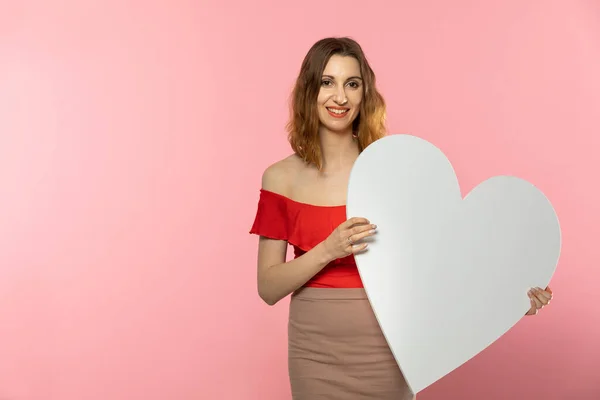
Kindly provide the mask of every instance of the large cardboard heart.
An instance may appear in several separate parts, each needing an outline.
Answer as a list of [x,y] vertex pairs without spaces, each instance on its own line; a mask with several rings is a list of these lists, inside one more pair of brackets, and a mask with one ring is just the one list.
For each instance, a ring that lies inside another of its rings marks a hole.
[[346,215],[365,217],[378,226],[378,234],[372,239],[367,251],[356,255],[356,261],[371,305],[398,364],[413,392],[417,393],[468,361],[503,335],[521,319],[530,307],[527,291],[532,287],[546,288],[554,273],[560,253],[561,235],[558,219],[552,206],[543,193],[530,183],[516,177],[506,176],[493,177],[478,185],[463,199],[453,167],[444,154],[431,143],[412,135],[390,135],[368,146],[356,160],[349,180]]

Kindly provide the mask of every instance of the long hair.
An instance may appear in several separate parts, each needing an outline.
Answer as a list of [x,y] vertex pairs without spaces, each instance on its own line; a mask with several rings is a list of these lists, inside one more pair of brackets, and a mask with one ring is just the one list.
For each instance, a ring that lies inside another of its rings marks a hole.
[[322,167],[322,155],[318,133],[320,124],[317,106],[317,100],[321,85],[322,74],[330,58],[334,55],[354,57],[359,63],[364,85],[364,91],[359,113],[352,125],[353,132],[357,139],[360,151],[364,150],[367,146],[386,135],[386,107],[384,99],[377,89],[375,75],[366,58],[360,45],[352,39],[346,37],[338,38],[332,37],[322,39],[315,43],[309,50],[304,59],[292,93],[290,105],[290,118],[287,124],[288,139],[294,152],[306,162],[316,165],[319,171]]

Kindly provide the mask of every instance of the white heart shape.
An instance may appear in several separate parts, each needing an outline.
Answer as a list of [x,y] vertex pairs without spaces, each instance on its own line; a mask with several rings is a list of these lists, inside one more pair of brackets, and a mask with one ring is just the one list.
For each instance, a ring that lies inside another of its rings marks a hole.
[[386,136],[367,147],[354,163],[348,186],[347,215],[365,217],[378,226],[378,233],[371,242],[367,251],[355,257],[371,305],[398,364],[413,392],[417,393],[463,364],[494,342],[518,322],[531,307],[527,292],[532,287],[546,288],[555,270],[561,248],[561,234],[558,219],[548,199],[533,185],[517,177],[499,176],[486,180],[471,191],[463,200],[453,167],[443,153],[431,143],[417,137],[403,134]]

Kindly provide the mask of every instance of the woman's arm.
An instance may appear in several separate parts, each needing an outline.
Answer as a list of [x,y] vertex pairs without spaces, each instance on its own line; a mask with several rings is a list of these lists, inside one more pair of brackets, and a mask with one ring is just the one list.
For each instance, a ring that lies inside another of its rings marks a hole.
[[[273,305],[303,285],[335,258],[327,252],[323,243],[318,245],[298,258],[286,262],[287,246],[287,241],[271,239],[261,236],[259,240],[258,253],[258,271],[257,282],[259,295],[268,305]],[[265,170],[262,177],[262,188],[276,193],[286,194],[289,183],[294,174],[296,165],[288,158],[274,164]]]
[[287,249],[287,242],[282,240],[276,240],[263,237],[260,237],[259,241],[258,260],[258,292],[261,298],[269,305],[273,305],[303,285],[333,260],[326,252],[323,242],[299,257],[287,262],[285,260]]

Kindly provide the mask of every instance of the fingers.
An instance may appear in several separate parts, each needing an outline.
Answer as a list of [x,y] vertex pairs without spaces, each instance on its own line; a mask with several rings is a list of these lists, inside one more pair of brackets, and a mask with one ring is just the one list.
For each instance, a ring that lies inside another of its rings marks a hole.
[[367,243],[361,243],[363,244],[352,245],[351,248],[351,252],[352,254],[356,254],[363,251],[367,249],[368,245]]
[[354,217],[345,221],[341,226],[342,229],[348,229],[354,226],[354,225],[365,224],[370,224],[370,222],[368,219],[360,217]]
[[552,292],[547,290],[542,290],[539,286],[528,291],[528,297],[529,295],[532,308],[528,313],[530,315],[537,314],[537,312],[545,306],[549,304],[552,297]]
[[526,315],[534,315],[538,313],[538,309],[535,301],[530,296],[530,302],[531,306]]
[[552,296],[550,293],[539,288],[533,288],[532,291],[536,298],[544,305],[545,305],[549,304],[550,300],[551,300]]
[[374,235],[376,231],[377,226],[373,224],[365,225],[359,227],[355,227],[351,229],[348,237],[349,244],[354,244],[367,237]]
[[377,227],[375,224],[370,224],[366,225],[363,225],[359,227],[355,227],[350,230],[349,235],[356,239],[364,237],[371,233],[374,233]]
[[544,305],[536,295],[532,292],[530,292],[530,298],[534,303],[534,304],[537,309],[541,309],[543,306]]
[[339,226],[338,233],[342,242],[343,251],[347,254],[355,254],[364,251],[368,247],[368,243],[358,243],[363,239],[375,234],[377,226],[371,223],[368,219],[360,217],[354,217],[347,220]]

